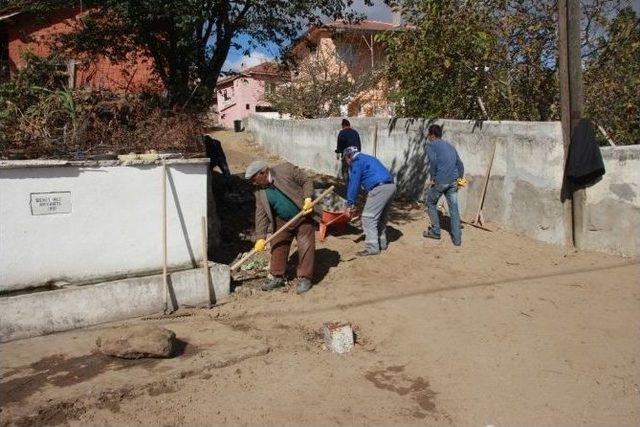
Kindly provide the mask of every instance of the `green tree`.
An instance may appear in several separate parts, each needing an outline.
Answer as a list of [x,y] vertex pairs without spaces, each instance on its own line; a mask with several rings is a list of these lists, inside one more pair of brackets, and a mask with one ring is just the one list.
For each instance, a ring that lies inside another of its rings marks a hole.
[[416,26],[414,30],[383,35],[378,38],[387,45],[390,81],[398,80],[396,95],[400,114],[412,117],[428,116],[469,117],[475,109],[476,98],[484,84],[484,67],[488,65],[492,54],[497,45],[497,41],[492,31],[492,18],[486,8],[482,7],[483,0],[474,0],[467,2],[467,7],[461,9],[459,0],[426,0],[418,2],[404,2],[404,14],[409,23]]
[[[103,54],[116,61],[120,61],[136,53],[153,58],[154,69],[163,82],[172,102],[182,102],[190,96],[197,78],[202,94],[212,94],[223,65],[232,46],[249,53],[256,46],[270,43],[283,44],[297,36],[303,28],[325,17],[336,19],[354,19],[359,17],[349,9],[354,0],[103,0],[84,3],[89,10],[78,30],[60,39],[65,46],[77,52],[92,54]],[[22,4],[36,13],[45,14],[47,10],[78,2],[47,0],[27,2],[23,0],[10,0],[10,8]],[[243,45],[236,43],[240,35],[247,35],[248,42]]]
[[601,36],[600,43],[603,47],[593,59],[587,62],[586,71],[584,75],[585,83],[586,112],[600,125],[604,127],[616,144],[640,144],[640,20],[634,11],[629,8],[623,10],[612,22],[605,36]]
[[[555,0],[388,0],[391,6],[401,11],[406,21],[416,28],[412,31],[383,36],[389,47],[389,80],[398,82],[396,95],[401,114],[415,117],[484,118],[476,98],[482,97],[490,118],[508,120],[555,120],[559,118],[559,85],[557,79],[557,5]],[[606,33],[608,24],[629,0],[583,0],[582,51],[586,63],[601,55],[608,42],[597,36]]]

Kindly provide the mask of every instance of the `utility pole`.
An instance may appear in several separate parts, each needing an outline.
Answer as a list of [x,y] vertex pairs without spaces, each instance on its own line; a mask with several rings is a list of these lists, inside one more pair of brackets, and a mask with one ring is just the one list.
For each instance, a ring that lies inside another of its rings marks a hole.
[[[558,0],[559,58],[559,70],[562,130],[563,136],[565,166],[567,161],[569,145],[576,125],[583,116],[584,108],[583,81],[582,76],[580,26],[581,12],[579,0]],[[564,205],[564,216],[567,227],[567,234],[573,238],[566,243],[571,243],[578,248],[582,248],[582,239],[584,227],[584,219],[583,215],[586,193],[584,188],[574,188],[572,184],[566,180],[566,166],[563,176],[562,200]]]

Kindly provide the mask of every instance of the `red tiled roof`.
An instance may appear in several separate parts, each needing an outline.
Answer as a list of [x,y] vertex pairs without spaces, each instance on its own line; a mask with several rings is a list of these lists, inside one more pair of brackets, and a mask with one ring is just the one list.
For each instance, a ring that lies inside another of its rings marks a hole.
[[366,31],[389,31],[404,30],[408,28],[404,26],[399,26],[392,23],[370,20],[364,20],[356,23],[345,23],[341,21],[336,21],[329,23],[323,25],[322,27],[328,28]]
[[405,31],[415,29],[415,27],[410,25],[396,25],[392,23],[370,20],[363,20],[356,23],[345,23],[342,21],[335,21],[318,26],[314,26],[310,28],[302,35],[292,43],[288,50],[291,52],[295,51],[307,41],[313,38],[317,34],[323,30],[333,32],[352,32],[356,33],[361,32],[370,33],[388,31]]
[[278,69],[278,65],[273,62],[265,62],[249,68],[243,69],[240,73],[247,74],[267,74],[276,75],[280,74]]
[[219,86],[223,84],[234,80],[239,77],[240,77],[240,74],[234,74],[232,75],[228,75],[217,80],[216,86]]
[[220,86],[221,85],[232,81],[238,78],[243,77],[249,77],[255,75],[263,75],[278,76],[282,74],[278,69],[278,65],[274,62],[265,62],[249,68],[243,69],[238,73],[226,76],[218,79],[216,86]]

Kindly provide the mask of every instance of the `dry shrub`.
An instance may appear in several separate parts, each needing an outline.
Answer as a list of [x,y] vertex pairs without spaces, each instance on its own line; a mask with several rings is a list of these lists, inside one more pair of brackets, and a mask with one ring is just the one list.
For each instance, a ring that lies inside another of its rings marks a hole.
[[103,90],[72,90],[64,88],[64,79],[56,75],[59,59],[54,56],[42,58],[31,55],[28,59],[28,65],[11,81],[0,85],[0,158],[47,158],[82,159],[105,153],[122,154],[132,152],[142,153],[149,150],[179,152],[188,155],[204,151],[199,139],[202,133],[202,124],[198,114],[179,108],[168,108],[165,98],[156,93],[119,94]]
[[83,151],[90,155],[108,152],[120,153],[143,152],[150,150],[163,151],[176,151],[185,154],[199,153],[203,151],[200,141],[203,124],[196,113],[164,108],[162,99],[144,94],[133,96],[119,96],[107,91],[93,91],[78,93],[81,109],[81,119],[77,131],[77,139],[83,142]]

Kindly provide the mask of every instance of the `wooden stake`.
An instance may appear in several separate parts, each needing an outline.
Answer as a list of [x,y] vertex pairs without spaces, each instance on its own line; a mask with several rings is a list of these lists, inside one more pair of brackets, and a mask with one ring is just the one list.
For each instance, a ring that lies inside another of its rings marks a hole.
[[487,120],[489,119],[486,109],[482,100],[481,97],[478,96],[477,99],[477,101],[484,115]]
[[209,304],[213,303],[210,293],[210,281],[208,261],[207,236],[207,221],[204,215],[201,219],[202,231],[202,246],[203,256],[202,265],[203,277],[206,291],[209,296]]
[[[482,211],[486,195],[488,184],[497,146],[497,142],[494,142],[493,147],[484,181],[479,204],[477,211],[473,219],[470,222],[462,221],[468,224],[484,230],[492,231],[485,227],[485,223]],[[488,115],[481,97],[477,97],[477,101],[483,113],[488,119]]]
[[474,217],[470,223],[484,226],[484,220],[482,212],[483,207],[486,196],[487,189],[491,171],[496,151],[497,144],[498,143],[494,142],[492,152],[485,176],[479,204],[477,211]]
[[378,138],[377,133],[378,135],[378,127],[377,122],[374,127],[373,144],[373,156],[376,157],[377,157],[377,152]]
[[606,139],[608,143],[612,146],[617,146],[609,136],[605,129],[599,124],[597,124],[597,127],[598,129]]
[[164,294],[164,312],[169,313],[169,288],[167,266],[168,260],[167,237],[167,184],[166,186],[167,179],[167,167],[164,161],[162,163],[162,237],[163,259],[163,272]]

